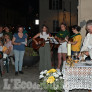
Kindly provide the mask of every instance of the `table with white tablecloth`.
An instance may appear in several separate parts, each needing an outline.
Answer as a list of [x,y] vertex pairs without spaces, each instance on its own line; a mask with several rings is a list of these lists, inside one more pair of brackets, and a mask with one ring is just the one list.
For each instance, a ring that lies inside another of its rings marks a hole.
[[65,65],[63,69],[63,73],[64,83],[64,88],[65,92],[69,92],[69,90],[78,89],[85,89],[92,90],[92,61],[88,61],[84,62],[80,62],[74,65],[74,67],[71,67],[66,64],[68,63],[65,63]]

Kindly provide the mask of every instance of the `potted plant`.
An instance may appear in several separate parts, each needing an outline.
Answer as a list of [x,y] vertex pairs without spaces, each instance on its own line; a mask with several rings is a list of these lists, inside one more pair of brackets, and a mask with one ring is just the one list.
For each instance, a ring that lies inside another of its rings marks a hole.
[[34,48],[27,47],[26,46],[25,51],[23,62],[23,66],[28,66],[29,67],[35,64],[39,61],[39,56],[37,52],[32,49]]
[[54,92],[59,91],[57,92],[62,92],[64,81],[62,75],[62,73],[60,72],[58,72],[54,69],[52,69],[48,71],[46,70],[41,72],[39,77],[40,83],[40,87],[43,89],[48,91],[49,92]]

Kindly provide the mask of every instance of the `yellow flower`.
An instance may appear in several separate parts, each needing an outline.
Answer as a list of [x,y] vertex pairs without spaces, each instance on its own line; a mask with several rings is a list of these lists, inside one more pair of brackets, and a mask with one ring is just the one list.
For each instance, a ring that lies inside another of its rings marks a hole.
[[47,71],[47,73],[51,73],[58,72],[54,69],[50,69],[52,70]]
[[63,34],[60,34],[61,37]]
[[52,76],[51,76],[47,79],[47,83],[48,83],[52,84],[55,80],[56,79]]

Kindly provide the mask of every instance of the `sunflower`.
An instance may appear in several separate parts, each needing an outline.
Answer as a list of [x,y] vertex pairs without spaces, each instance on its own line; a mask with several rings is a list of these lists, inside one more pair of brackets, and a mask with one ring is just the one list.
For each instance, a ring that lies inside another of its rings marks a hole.
[[48,83],[52,84],[55,80],[56,79],[52,76],[51,76],[47,79],[47,83]]
[[56,69],[52,69],[48,71],[46,72],[48,73],[52,73],[57,72]]

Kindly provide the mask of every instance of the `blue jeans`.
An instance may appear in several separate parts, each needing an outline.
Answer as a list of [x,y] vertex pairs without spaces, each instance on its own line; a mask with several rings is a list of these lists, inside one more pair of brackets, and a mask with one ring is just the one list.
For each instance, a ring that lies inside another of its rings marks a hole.
[[[23,60],[24,54],[25,51],[14,50],[15,62],[15,71],[17,72],[19,71],[17,70],[22,71]],[[19,69],[18,70],[18,68],[19,68]]]
[[[73,54],[77,52],[75,51],[71,51],[71,55],[75,55]],[[78,51],[78,55],[80,52],[81,51]]]

